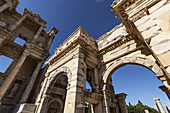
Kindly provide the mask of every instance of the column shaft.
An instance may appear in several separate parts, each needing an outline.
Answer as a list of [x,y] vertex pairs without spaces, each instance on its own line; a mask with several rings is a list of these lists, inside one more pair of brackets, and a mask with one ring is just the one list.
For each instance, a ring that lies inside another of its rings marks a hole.
[[12,3],[10,2],[8,2],[6,3],[0,7],[0,13],[12,5]]
[[120,111],[121,109],[121,113],[128,113],[128,111],[126,106],[125,97],[126,99],[126,94],[122,93],[118,94],[116,96],[118,100]]
[[50,35],[50,37],[49,41],[47,45],[47,49],[48,51],[50,47],[53,40],[55,36],[54,30],[51,37]]
[[107,99],[107,92],[106,85],[105,83],[103,89],[104,97],[105,109],[105,113],[110,113],[110,110],[108,106]]
[[39,61],[32,75],[26,88],[20,101],[20,104],[25,103],[27,100],[30,94],[36,79],[40,70],[43,63],[43,61]]
[[34,36],[32,42],[34,43],[37,39],[44,27],[42,24]]
[[0,88],[0,101],[4,95],[11,84],[17,74],[24,62],[28,55],[28,54],[24,52],[20,58],[15,66],[9,74],[5,81],[3,83]]
[[154,99],[156,102],[159,108],[161,113],[166,113],[161,103],[159,98],[154,98]]
[[11,31],[15,30],[17,26],[23,22],[23,20],[28,16],[24,14],[15,24],[10,27]]

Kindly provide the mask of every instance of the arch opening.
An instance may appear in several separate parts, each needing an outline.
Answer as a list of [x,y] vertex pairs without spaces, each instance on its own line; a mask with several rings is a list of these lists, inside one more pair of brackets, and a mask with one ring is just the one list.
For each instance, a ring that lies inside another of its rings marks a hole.
[[[121,65],[112,70],[109,77],[107,81],[107,89],[109,89],[112,93],[114,90],[114,93],[112,94],[114,99],[114,95],[113,94],[118,94],[124,93],[127,94],[126,101],[127,106],[129,102],[134,106],[138,104],[137,102],[140,101],[145,105],[146,105],[152,108],[157,109],[154,99],[155,98],[160,98],[162,101],[164,108],[167,106],[170,107],[170,106],[168,106],[169,101],[167,97],[158,87],[164,84],[159,80],[157,78],[153,72],[153,71],[149,69],[145,66],[134,64],[123,64],[125,65]],[[108,83],[111,82],[113,83]],[[113,91],[110,90],[112,89]],[[111,88],[112,87],[114,88]]]
[[57,73],[59,74],[55,76],[57,77],[53,80],[53,82],[49,88],[50,88],[49,95],[48,105],[47,109],[47,113],[63,113],[64,111],[64,105],[66,98],[67,90],[68,82],[68,78],[67,73],[61,72],[62,73]]

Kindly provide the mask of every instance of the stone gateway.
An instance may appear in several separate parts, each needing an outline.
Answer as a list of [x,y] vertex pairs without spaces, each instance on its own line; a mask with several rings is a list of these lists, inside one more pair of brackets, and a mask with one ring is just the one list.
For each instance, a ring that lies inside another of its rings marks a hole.
[[[96,40],[92,37],[81,27],[77,28],[59,47],[53,51],[56,53],[46,62],[46,66],[41,69],[42,66],[49,55],[49,49],[55,36],[59,31],[53,27],[48,33],[44,29],[46,26],[47,22],[42,19],[39,14],[36,14],[30,11],[25,8],[24,12],[20,14],[15,10],[20,1],[16,0],[0,0],[0,56],[4,56],[13,60],[10,65],[4,73],[0,73],[0,113],[85,113],[85,102],[91,103],[93,113],[128,113],[125,102],[126,94],[115,94],[112,84],[111,75],[119,68],[128,64],[135,64],[143,66],[149,69],[155,73],[157,78],[163,82],[165,86],[159,86],[167,95],[170,99],[170,0],[115,0],[111,6],[112,11],[115,11],[116,16],[123,22]],[[18,38],[24,40],[25,42],[23,46],[13,42]],[[86,89],[86,81],[91,85],[92,91]]]

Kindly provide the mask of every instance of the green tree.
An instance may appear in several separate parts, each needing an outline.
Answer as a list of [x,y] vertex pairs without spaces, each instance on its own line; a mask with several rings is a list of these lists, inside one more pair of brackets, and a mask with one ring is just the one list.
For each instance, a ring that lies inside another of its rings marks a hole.
[[143,105],[143,104],[139,99],[138,102],[136,105],[132,106],[130,102],[129,105],[127,105],[128,112],[131,113],[145,113],[145,110],[148,110],[149,112],[150,113],[159,113],[157,110],[146,105]]
[[89,103],[88,106],[88,113],[91,113],[91,103]]

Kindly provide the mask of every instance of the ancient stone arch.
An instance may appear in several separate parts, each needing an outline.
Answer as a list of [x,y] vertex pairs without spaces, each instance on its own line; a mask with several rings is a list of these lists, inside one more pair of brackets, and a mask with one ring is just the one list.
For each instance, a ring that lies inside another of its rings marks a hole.
[[163,73],[160,67],[154,62],[146,58],[138,57],[124,57],[117,60],[117,61],[109,65],[109,66],[105,71],[103,75],[103,79],[104,83],[107,83],[109,79],[110,81],[111,76],[113,73],[115,71],[119,68],[127,64],[134,64],[143,66],[149,69],[157,75],[158,78],[160,76],[158,75],[163,75]]
[[[163,82],[165,86],[161,86],[162,89],[169,97],[170,93],[170,39],[169,10],[170,4],[170,0],[115,0],[111,6],[112,11],[114,11],[116,15],[122,22],[122,23],[100,37],[96,40],[92,37],[81,27],[75,30],[58,48],[54,50],[54,55],[46,62],[46,66],[42,69],[41,68],[44,62],[49,55],[48,51],[55,35],[59,31],[53,27],[48,33],[42,29],[46,27],[46,23],[39,15],[25,9],[22,15],[15,10],[18,4],[18,0],[0,0],[0,54],[14,59],[10,67],[7,69],[5,73],[0,73],[0,112],[16,112],[45,113],[49,102],[54,99],[60,98],[64,105],[64,113],[85,113],[85,102],[92,103],[92,109],[94,113],[127,113],[126,104],[125,102],[126,94],[115,94],[113,86],[109,80],[113,72],[120,67],[127,64],[136,64],[144,66],[153,71],[159,79]],[[18,37],[26,41],[23,47],[13,42]],[[86,90],[86,80],[90,81],[93,91]],[[62,77],[62,73],[67,73],[68,79]]]
[[[46,111],[48,104],[50,104],[51,101],[53,101],[53,99],[49,102],[48,103],[49,98],[48,100],[48,93],[49,95],[53,87],[56,82],[60,77],[64,76],[66,76],[61,74],[66,73],[67,75],[68,80],[67,87],[68,89],[70,86],[70,82],[72,75],[72,74],[69,68],[65,66],[63,66],[59,68],[50,73],[46,74],[46,78],[44,79],[46,79],[43,84],[42,89],[40,93],[38,99],[37,97],[37,102],[36,102],[38,107],[37,107],[36,111],[39,113],[46,112]],[[62,104],[61,104],[61,100],[60,100],[56,98],[55,99],[55,100],[59,100],[60,104],[61,105],[64,105]],[[62,106],[60,106],[62,107],[64,106]]]
[[64,67],[59,67],[61,68],[57,69],[49,74],[50,75],[47,75],[48,78],[50,83],[48,84],[50,84],[49,87],[52,87],[53,83],[55,83],[55,82],[57,79],[58,78],[63,75],[59,75],[62,73],[66,73],[68,78],[68,83],[69,85],[72,77],[72,76],[71,72],[69,68],[65,66],[62,66]]
[[[62,113],[63,106],[63,102],[58,98],[55,98],[51,100],[48,104],[47,109],[47,113],[50,113],[54,111],[50,111],[50,109],[51,107],[55,109],[56,105],[55,105],[56,103],[58,107],[57,112],[58,113]],[[51,104],[53,104],[54,102],[54,105],[51,106]],[[54,112],[56,112],[55,110]]]

